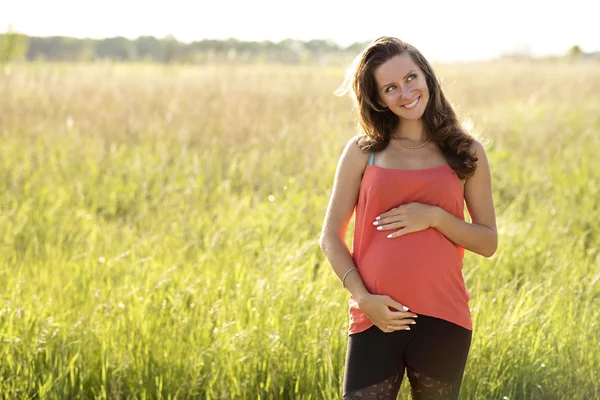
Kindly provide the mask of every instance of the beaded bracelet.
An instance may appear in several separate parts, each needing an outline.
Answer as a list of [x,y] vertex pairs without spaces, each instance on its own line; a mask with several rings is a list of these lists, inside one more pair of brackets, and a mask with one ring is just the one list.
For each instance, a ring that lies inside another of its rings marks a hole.
[[345,284],[345,280],[347,276],[350,272],[354,270],[359,270],[355,267],[354,267],[350,269],[345,273],[345,274],[342,279],[342,284],[344,288],[346,288]]

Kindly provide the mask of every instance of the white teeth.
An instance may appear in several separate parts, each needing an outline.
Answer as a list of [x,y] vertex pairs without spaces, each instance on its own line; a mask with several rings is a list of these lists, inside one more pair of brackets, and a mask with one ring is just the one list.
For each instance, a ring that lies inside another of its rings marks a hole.
[[410,109],[414,108],[417,104],[420,98],[420,96],[412,102],[403,106],[405,108]]

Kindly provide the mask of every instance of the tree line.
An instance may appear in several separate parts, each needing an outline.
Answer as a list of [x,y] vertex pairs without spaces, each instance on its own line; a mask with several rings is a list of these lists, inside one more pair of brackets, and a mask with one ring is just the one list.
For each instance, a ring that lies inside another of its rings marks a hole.
[[[123,37],[116,37],[100,39],[83,39],[60,36],[43,37],[31,36],[11,31],[0,35],[0,64],[12,61],[53,61],[84,62],[103,61],[177,63],[247,62],[252,63],[260,62],[297,63],[347,63],[364,49],[370,42],[357,42],[345,47],[332,40],[317,39],[306,41],[287,39],[279,42],[263,41],[242,41],[235,39],[218,40],[208,39],[187,43],[179,41],[172,36],[157,38],[153,36],[141,36],[133,40]],[[579,46],[574,45],[563,55],[544,59],[585,59],[600,60],[600,52],[584,53]],[[523,59],[530,60],[535,58],[528,53],[505,54],[500,58]]]
[[181,42],[171,36],[160,38],[152,36],[142,36],[132,40],[124,37],[116,37],[100,39],[84,39],[60,36],[40,37],[8,32],[0,35],[0,61],[4,62],[21,60],[32,61],[56,61],[85,62],[105,60],[128,62],[138,62],[143,61],[165,63],[205,63],[219,61],[300,63],[326,63],[349,59],[357,55],[369,42],[357,43],[344,47],[331,40],[312,40],[306,41],[287,39],[279,42],[263,41],[242,41],[235,39],[218,40],[206,39],[189,43]]

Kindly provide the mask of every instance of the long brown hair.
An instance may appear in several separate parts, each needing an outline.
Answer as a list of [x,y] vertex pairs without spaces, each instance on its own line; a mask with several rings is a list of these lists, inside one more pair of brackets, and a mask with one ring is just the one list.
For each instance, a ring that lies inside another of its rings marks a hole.
[[454,111],[444,95],[439,80],[430,64],[417,48],[399,39],[385,36],[375,40],[356,58],[348,73],[344,82],[335,93],[342,96],[350,91],[358,112],[359,127],[365,135],[360,136],[357,143],[363,152],[378,152],[386,148],[394,130],[400,122],[400,118],[388,109],[380,106],[378,93],[374,73],[376,69],[394,56],[408,54],[425,75],[430,97],[422,118],[427,132],[433,141],[438,145],[447,161],[460,179],[466,179],[473,175],[476,169],[477,157],[470,150],[474,140],[461,126]]

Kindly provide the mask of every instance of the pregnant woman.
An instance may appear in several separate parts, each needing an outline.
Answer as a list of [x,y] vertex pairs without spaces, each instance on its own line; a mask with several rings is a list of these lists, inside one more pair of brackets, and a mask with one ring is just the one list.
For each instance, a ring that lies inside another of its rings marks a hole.
[[[355,103],[361,132],[348,142],[339,160],[320,240],[320,245],[332,268],[350,294],[349,307],[350,318],[342,397],[346,399],[395,399],[406,371],[413,399],[457,399],[471,342],[472,326],[468,302],[469,296],[462,273],[464,249],[490,258],[497,249],[496,220],[492,192],[490,168],[483,145],[463,130],[430,64],[416,48],[396,38],[383,37],[374,41],[359,55],[340,92],[351,94]],[[351,217],[355,213],[352,251],[344,241]],[[465,202],[472,222],[466,222],[464,216]]]

